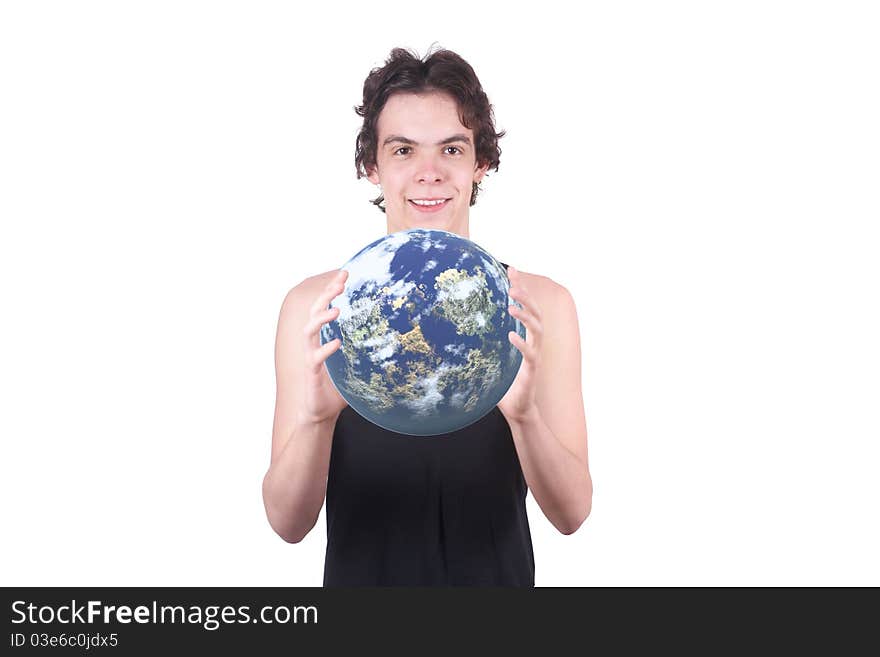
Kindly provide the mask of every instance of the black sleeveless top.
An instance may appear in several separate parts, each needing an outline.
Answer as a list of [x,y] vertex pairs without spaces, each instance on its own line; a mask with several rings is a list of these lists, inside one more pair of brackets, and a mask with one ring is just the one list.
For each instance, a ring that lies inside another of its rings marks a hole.
[[432,436],[406,436],[374,425],[348,406],[340,413],[334,429],[326,493],[327,544],[323,579],[324,587],[374,586],[534,586],[534,559],[526,508],[527,489],[508,422],[497,406],[480,420],[458,431]]

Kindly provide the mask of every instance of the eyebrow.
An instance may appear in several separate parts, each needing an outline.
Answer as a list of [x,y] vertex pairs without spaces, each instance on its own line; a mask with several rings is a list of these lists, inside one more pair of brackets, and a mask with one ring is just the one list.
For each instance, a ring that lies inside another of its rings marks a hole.
[[[470,146],[471,145],[471,141],[467,135],[461,134],[457,134],[440,141],[435,144],[436,146],[444,145],[456,142],[462,142]],[[419,146],[419,144],[413,140],[403,136],[397,135],[389,135],[383,142],[382,147],[393,142],[397,142],[409,145]]]

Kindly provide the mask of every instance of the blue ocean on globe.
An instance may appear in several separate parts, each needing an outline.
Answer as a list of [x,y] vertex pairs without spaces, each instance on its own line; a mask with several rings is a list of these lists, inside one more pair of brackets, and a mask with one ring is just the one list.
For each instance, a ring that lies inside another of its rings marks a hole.
[[522,354],[507,338],[511,330],[526,338],[525,325],[508,313],[508,305],[522,306],[508,296],[509,282],[504,266],[477,244],[452,232],[428,229],[412,229],[389,234],[363,248],[341,268],[349,272],[343,292],[328,307],[341,309],[337,318],[321,327],[321,344],[340,338],[342,344],[325,362],[330,379],[343,399],[364,418],[387,430],[412,436],[442,435],[472,424],[492,410],[510,387],[520,367]]

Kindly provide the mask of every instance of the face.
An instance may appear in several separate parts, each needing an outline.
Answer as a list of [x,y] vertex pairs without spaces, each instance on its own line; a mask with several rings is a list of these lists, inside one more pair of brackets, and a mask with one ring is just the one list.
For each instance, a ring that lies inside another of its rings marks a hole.
[[[469,207],[473,183],[481,180],[489,166],[477,168],[473,132],[462,125],[459,119],[456,101],[446,94],[434,93],[419,95],[408,93],[397,93],[389,97],[378,118],[377,169],[370,172],[368,179],[375,184],[381,184],[385,200],[388,233],[415,228],[430,228],[446,230],[468,238]],[[427,206],[423,202],[441,200],[439,204]]]

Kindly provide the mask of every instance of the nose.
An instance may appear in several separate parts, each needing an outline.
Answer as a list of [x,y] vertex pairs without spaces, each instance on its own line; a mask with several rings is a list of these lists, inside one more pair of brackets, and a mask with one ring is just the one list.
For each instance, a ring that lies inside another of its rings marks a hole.
[[428,184],[435,184],[443,181],[444,175],[443,169],[438,157],[428,154],[418,160],[416,171],[416,177],[419,183]]

